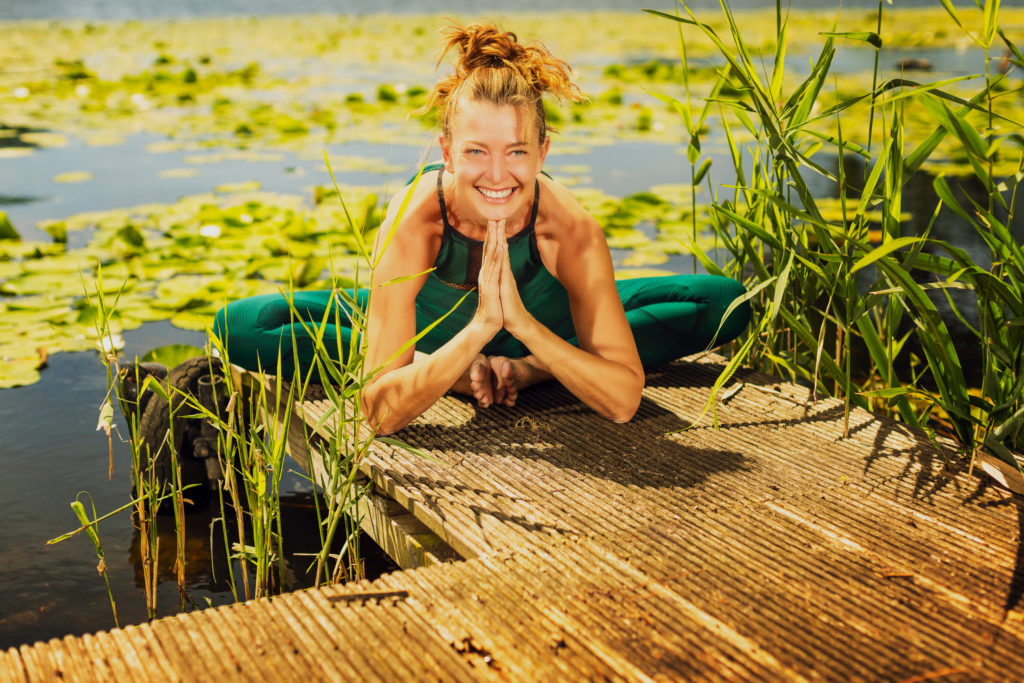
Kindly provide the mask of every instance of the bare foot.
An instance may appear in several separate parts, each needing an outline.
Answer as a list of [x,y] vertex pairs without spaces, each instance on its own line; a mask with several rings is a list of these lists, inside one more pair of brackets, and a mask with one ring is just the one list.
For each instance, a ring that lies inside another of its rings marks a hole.
[[488,359],[493,375],[492,379],[494,387],[494,402],[507,406],[514,406],[518,396],[519,374],[516,367],[521,359],[512,359],[501,356],[495,356]]
[[512,358],[501,356],[486,357],[480,353],[451,389],[456,392],[474,397],[481,408],[487,408],[494,404],[514,406],[518,397],[518,391],[539,382],[552,379],[552,375],[532,356],[520,358]]
[[491,367],[487,359],[483,354],[479,354],[471,363],[468,372],[470,383],[470,394],[476,398],[480,407],[487,408],[494,402],[494,390],[492,384]]
[[518,391],[533,385],[554,378],[550,373],[533,355],[519,358],[511,358],[500,356],[493,356],[488,359],[493,373],[494,391],[494,402],[513,407],[518,397]]

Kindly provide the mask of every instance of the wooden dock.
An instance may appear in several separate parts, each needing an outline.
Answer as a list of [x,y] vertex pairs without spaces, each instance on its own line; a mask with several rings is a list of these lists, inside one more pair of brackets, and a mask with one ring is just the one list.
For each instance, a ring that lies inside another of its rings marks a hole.
[[[378,442],[363,465],[377,495],[367,502],[365,524],[410,568],[370,582],[301,592],[183,615],[100,634],[59,639],[0,652],[0,680],[504,680],[511,681],[599,680],[1024,681],[1024,500],[945,466],[948,454],[901,425],[857,409],[851,414],[849,438],[842,438],[843,405],[835,400],[811,401],[805,390],[756,373],[740,373],[736,391],[718,405],[719,430],[707,419],[693,428],[720,368],[712,358],[673,364],[649,376],[640,412],[625,426],[603,421],[559,387],[545,385],[523,393],[517,408],[478,410],[468,401],[448,396],[398,436],[441,461],[434,462]],[[324,409],[323,403],[307,402],[301,408],[312,423]]]

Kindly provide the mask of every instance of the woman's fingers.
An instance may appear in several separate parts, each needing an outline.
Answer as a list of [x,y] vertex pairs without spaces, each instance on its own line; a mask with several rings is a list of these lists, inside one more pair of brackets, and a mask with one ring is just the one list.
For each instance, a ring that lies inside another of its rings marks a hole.
[[525,321],[528,314],[519,293],[515,276],[511,268],[507,239],[503,239],[501,245],[501,275],[499,287],[500,297],[503,315],[503,326],[514,334],[513,328]]
[[501,251],[499,235],[503,235],[503,227],[499,230],[499,224],[493,221],[488,223],[488,227],[485,236],[480,271],[478,277],[478,313],[486,323],[500,329],[503,321],[501,306],[500,284],[501,272]]

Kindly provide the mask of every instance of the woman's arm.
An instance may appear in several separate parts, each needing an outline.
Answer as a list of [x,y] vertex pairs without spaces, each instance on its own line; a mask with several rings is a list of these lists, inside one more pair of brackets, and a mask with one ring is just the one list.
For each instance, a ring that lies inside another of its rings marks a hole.
[[591,216],[584,214],[576,225],[564,231],[564,242],[559,245],[554,265],[557,277],[567,289],[579,347],[569,344],[541,324],[525,309],[516,289],[507,254],[507,244],[503,239],[503,268],[501,286],[501,300],[505,329],[529,348],[532,354],[553,376],[576,396],[601,415],[617,422],[629,421],[639,407],[644,381],[644,373],[630,328],[615,286],[611,257],[602,230]]
[[[370,369],[384,367],[362,392],[363,414],[368,423],[382,434],[392,433],[417,417],[449,390],[483,348],[501,328],[502,317],[498,292],[500,269],[498,242],[493,231],[489,230],[484,246],[483,261],[478,282],[479,302],[477,311],[470,323],[450,340],[434,352],[414,360],[414,345],[399,354],[399,349],[416,334],[415,300],[427,276],[423,275],[406,281],[377,287],[371,295],[368,316],[368,346],[365,364]],[[375,282],[386,282],[428,269],[434,260],[429,243],[413,230],[403,230],[400,225],[388,248],[382,255],[374,274]],[[380,228],[385,235],[391,224],[390,217]]]

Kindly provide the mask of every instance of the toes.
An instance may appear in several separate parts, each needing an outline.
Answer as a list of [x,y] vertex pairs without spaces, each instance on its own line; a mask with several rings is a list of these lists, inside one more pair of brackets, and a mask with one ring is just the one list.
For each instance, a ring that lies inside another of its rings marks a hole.
[[485,356],[481,355],[471,364],[469,373],[471,386],[474,398],[476,398],[480,407],[487,408],[493,403],[494,397],[494,393],[491,386],[492,380],[492,375],[491,368]]
[[513,363],[508,357],[491,357],[491,368],[494,375],[495,391],[495,402],[511,407],[515,404],[518,392],[516,375]]

